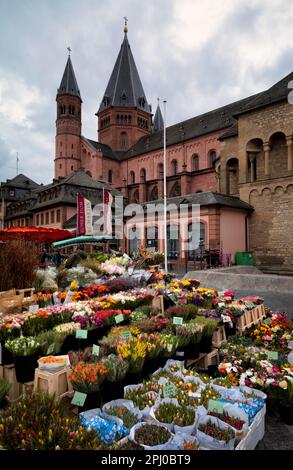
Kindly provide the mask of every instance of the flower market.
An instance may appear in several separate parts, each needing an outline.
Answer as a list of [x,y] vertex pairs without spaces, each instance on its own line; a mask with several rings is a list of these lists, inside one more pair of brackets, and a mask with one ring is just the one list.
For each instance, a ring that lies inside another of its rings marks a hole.
[[194,278],[178,279],[159,268],[164,255],[157,252],[146,255],[142,251],[136,259],[123,255],[90,254],[73,266],[66,262],[60,266],[36,270],[31,288],[21,292],[14,289],[0,293],[0,444],[2,450],[199,450],[254,450],[264,437],[266,418],[269,413],[276,413],[281,421],[289,426],[293,424],[293,326],[286,313],[273,311],[265,306],[262,298],[256,296],[237,299],[233,290],[221,292],[207,288]]

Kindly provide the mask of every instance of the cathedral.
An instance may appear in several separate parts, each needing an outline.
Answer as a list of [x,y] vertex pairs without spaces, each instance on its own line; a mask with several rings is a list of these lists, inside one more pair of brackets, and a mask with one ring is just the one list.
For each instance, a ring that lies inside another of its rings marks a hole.
[[[183,203],[200,205],[200,238],[203,249],[219,250],[228,262],[233,261],[236,252],[252,251],[257,266],[268,272],[288,273],[293,271],[293,106],[288,101],[288,84],[293,78],[293,71],[267,90],[171,126],[166,129],[167,153],[167,200],[178,205]],[[80,192],[95,204],[101,201],[102,188],[106,188],[114,194],[122,194],[127,202],[141,203],[145,207],[152,201],[160,201],[163,197],[163,118],[159,102],[153,116],[129,43],[127,26],[125,26],[122,44],[96,114],[98,133],[96,141],[82,135],[82,94],[78,85],[70,54],[56,95],[57,109],[55,149],[55,177],[50,185],[38,185],[22,175],[0,185],[5,195],[5,226],[28,225],[76,228],[76,193]],[[182,265],[187,269],[194,261],[197,250],[183,251],[180,240],[171,240],[172,220],[168,220],[168,258],[172,269]],[[142,220],[141,227],[145,247],[162,250],[163,242],[158,235],[157,227],[149,227]],[[20,198],[11,197],[12,186],[17,192],[17,182],[21,179],[22,185],[29,184],[27,191]],[[139,241],[124,239],[122,248],[131,253],[137,249]],[[186,224],[192,223],[189,215]]]

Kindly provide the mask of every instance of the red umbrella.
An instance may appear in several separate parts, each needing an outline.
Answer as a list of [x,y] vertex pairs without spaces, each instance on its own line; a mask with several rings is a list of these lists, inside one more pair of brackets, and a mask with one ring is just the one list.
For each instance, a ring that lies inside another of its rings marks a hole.
[[28,241],[37,241],[41,242],[50,243],[54,241],[70,238],[75,236],[74,232],[62,229],[55,228],[39,227],[11,227],[6,229],[0,230],[0,240],[5,241],[18,239]]

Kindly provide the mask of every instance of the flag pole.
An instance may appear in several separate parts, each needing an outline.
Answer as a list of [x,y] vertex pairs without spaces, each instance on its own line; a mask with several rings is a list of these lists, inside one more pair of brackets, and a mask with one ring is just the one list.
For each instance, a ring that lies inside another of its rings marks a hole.
[[166,141],[166,105],[167,101],[165,100],[163,101],[164,123],[163,139],[164,151],[164,245],[165,267],[165,272],[168,272],[168,256],[167,251],[168,247],[167,244],[167,174]]

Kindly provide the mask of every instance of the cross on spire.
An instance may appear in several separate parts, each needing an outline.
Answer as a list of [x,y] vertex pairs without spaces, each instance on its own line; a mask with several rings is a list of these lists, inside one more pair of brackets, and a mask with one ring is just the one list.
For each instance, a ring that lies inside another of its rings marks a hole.
[[128,19],[125,15],[123,18],[125,22],[124,31],[126,34],[128,31],[128,26],[127,28]]
[[69,55],[70,57],[70,54],[72,51],[69,45],[67,48]]

